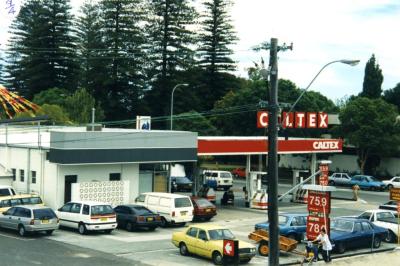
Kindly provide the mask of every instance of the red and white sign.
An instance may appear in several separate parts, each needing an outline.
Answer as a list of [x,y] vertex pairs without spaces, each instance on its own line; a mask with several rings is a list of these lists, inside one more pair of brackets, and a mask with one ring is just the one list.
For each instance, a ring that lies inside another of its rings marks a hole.
[[268,112],[266,111],[258,111],[257,114],[257,128],[267,128],[268,126],[269,119]]
[[307,208],[309,212],[315,212],[329,214],[331,210],[330,198],[330,194],[329,192],[325,192],[309,190],[308,193],[308,201]]
[[319,168],[321,173],[320,172],[319,180],[319,184],[323,186],[327,186],[329,182],[329,178],[328,176],[329,170],[329,166],[326,164],[320,164]]
[[323,227],[326,231],[329,236],[330,220],[330,219],[326,217],[312,216],[308,216],[307,219],[307,226],[306,233],[307,239],[312,240],[314,240],[320,233]]
[[224,256],[228,256],[232,257],[235,256],[234,240],[230,240],[224,239],[223,242],[223,254]]
[[[252,154],[268,154],[268,143],[266,137],[198,137],[198,155],[232,155],[239,154],[243,155]],[[278,140],[278,154],[305,153],[315,153],[338,152],[342,152],[342,140],[338,139],[292,139],[286,140],[283,137]]]

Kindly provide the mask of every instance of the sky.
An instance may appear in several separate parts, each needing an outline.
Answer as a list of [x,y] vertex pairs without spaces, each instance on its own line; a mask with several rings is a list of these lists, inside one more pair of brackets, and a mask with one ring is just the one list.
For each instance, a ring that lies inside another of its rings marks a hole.
[[[338,63],[330,65],[322,72],[311,86],[309,90],[317,91],[334,101],[336,101],[361,92],[364,75],[365,65],[373,53],[384,75],[383,90],[391,89],[400,83],[400,36],[398,32],[400,27],[400,0],[304,0],[300,1],[292,0],[234,0],[231,9],[231,17],[239,38],[238,43],[232,47],[235,52],[233,58],[238,64],[237,76],[247,77],[246,70],[250,67],[254,66],[254,62],[260,62],[262,56],[268,63],[269,51],[254,52],[252,48],[264,42],[270,42],[271,38],[277,38],[279,45],[293,43],[293,51],[279,52],[278,72],[279,77],[293,81],[300,88],[306,88],[322,67],[331,61],[343,59],[357,59],[361,61],[359,65],[353,67]],[[23,0],[1,0],[0,5],[0,48],[4,49],[8,38],[7,31],[10,24],[15,15],[8,14],[7,3],[11,1],[17,13]],[[71,0],[72,7],[77,10],[83,0]],[[201,0],[195,0],[198,4]]]

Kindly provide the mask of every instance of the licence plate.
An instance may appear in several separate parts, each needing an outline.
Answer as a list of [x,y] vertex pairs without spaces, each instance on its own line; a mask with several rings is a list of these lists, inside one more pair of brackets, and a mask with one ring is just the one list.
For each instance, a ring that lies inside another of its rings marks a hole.
[[49,220],[41,220],[41,224],[49,224]]
[[228,180],[224,180],[224,183],[228,183],[229,181]]
[[100,221],[107,221],[107,218],[100,218]]
[[153,217],[149,217],[148,216],[147,221],[153,221],[155,219]]
[[181,212],[181,216],[185,216],[187,213],[187,211],[181,211],[180,214]]

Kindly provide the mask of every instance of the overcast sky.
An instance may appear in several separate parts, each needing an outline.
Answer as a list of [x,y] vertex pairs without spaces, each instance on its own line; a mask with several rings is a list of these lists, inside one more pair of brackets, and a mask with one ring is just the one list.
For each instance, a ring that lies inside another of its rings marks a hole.
[[[260,61],[261,56],[268,62],[269,51],[253,52],[252,47],[272,38],[278,38],[280,44],[293,42],[294,47],[293,51],[279,52],[279,77],[292,80],[300,88],[306,87],[322,66],[331,61],[341,59],[358,59],[362,61],[358,66],[352,67],[338,63],[327,67],[309,89],[318,91],[332,100],[339,99],[353,94],[357,94],[361,91],[365,65],[368,60],[374,53],[383,72],[384,77],[383,90],[390,89],[400,82],[400,36],[399,32],[400,24],[400,0],[305,0],[301,1],[289,0],[234,0],[234,5],[231,10],[232,19],[240,40],[234,48],[235,52],[234,58],[238,63],[238,74],[245,77],[246,68],[253,66],[252,61]],[[4,49],[7,38],[6,34],[8,27],[14,16],[7,13],[5,0],[0,2],[0,48]],[[23,0],[12,0],[17,12]],[[71,0],[73,6],[76,10],[83,0]]]

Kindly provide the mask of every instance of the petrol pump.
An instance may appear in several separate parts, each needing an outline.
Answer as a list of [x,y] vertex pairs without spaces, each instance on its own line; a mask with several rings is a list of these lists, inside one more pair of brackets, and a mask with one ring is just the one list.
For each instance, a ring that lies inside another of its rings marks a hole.
[[268,173],[264,172],[255,171],[253,172],[249,172],[249,175],[246,181],[246,193],[247,191],[246,200],[246,206],[249,206],[250,208],[263,209],[267,209],[268,207],[268,197],[266,189],[262,189],[262,175],[266,175]]

